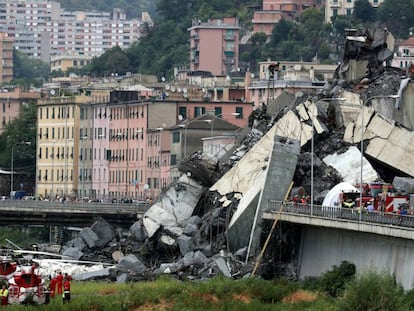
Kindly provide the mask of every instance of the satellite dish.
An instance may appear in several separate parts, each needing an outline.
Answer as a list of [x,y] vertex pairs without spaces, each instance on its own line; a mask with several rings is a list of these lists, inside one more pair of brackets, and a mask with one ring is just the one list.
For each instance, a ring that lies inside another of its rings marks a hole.
[[168,97],[169,95],[168,91],[167,93],[166,91],[165,96]]
[[186,98],[188,97],[188,93],[183,93],[183,97]]
[[231,79],[231,78],[228,74],[226,77],[227,82],[228,81],[232,80]]
[[170,85],[168,84],[166,84],[165,87],[166,90],[170,90]]
[[206,89],[204,88],[202,90],[204,94],[206,91]]
[[172,86],[171,88],[171,92],[175,92],[176,91],[175,87]]
[[251,78],[254,78],[255,77],[254,73],[251,73]]
[[56,93],[57,92],[53,89],[51,90],[50,91],[50,95],[54,96]]
[[182,90],[179,86],[177,89],[178,94],[179,93],[183,92],[182,91]]
[[178,116],[178,120],[181,121],[183,120],[183,117],[180,113]]
[[187,93],[188,92],[187,88],[183,88],[183,93]]
[[162,77],[161,80],[163,82],[165,82],[166,79],[164,78],[166,77]]
[[144,190],[148,190],[149,189],[149,185],[148,184],[144,184]]

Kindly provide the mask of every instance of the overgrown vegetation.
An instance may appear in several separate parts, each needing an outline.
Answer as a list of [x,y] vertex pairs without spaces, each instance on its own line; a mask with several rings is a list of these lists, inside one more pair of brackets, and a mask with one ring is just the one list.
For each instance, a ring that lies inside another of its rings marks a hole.
[[[109,310],[113,311],[124,310],[266,310],[314,310],[329,311],[340,310],[365,311],[374,310],[385,311],[389,310],[395,311],[412,310],[413,300],[411,291],[405,294],[401,286],[389,274],[370,271],[353,278],[346,283],[346,291],[335,299],[319,290],[303,290],[303,283],[286,281],[282,279],[276,280],[265,280],[258,278],[245,278],[237,280],[233,280],[222,277],[216,277],[203,281],[181,281],[165,276],[161,277],[154,281],[140,282],[123,284],[102,282],[72,282],[72,301],[68,304],[63,305],[61,297],[54,297],[49,305],[42,306],[42,310]],[[341,277],[347,275],[351,264],[345,263],[338,267],[334,267],[335,273]],[[38,310],[40,307],[24,306],[9,306],[7,310]],[[332,284],[336,290],[336,284]]]

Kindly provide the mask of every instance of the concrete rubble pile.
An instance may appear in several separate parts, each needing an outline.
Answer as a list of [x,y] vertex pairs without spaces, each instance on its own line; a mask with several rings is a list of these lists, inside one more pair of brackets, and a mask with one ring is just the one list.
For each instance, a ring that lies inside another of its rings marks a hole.
[[[403,171],[407,177],[413,177],[414,147],[414,111],[410,104],[414,89],[408,77],[398,69],[384,66],[392,57],[393,36],[385,30],[348,30],[343,63],[338,67],[336,79],[321,91],[310,94],[297,93],[295,97],[283,93],[276,100],[256,109],[249,118],[249,126],[239,139],[239,147],[216,162],[204,154],[194,153],[181,166],[182,177],[165,192],[145,214],[143,218],[130,227],[126,237],[101,219],[79,233],[79,237],[66,243],[62,254],[69,258],[112,263],[114,265],[78,278],[108,278],[115,281],[146,280],[161,274],[169,274],[182,279],[201,279],[220,274],[230,277],[243,277],[251,273],[261,246],[269,231],[269,225],[260,223],[261,213],[268,208],[271,200],[284,200],[295,195],[308,195],[313,182],[315,203],[321,203],[329,190],[342,181],[353,183],[359,181],[361,157],[363,159],[364,183],[382,179],[388,181]],[[294,263],[296,234],[290,224],[282,224],[284,228],[275,232],[269,249],[264,255],[258,272],[268,277],[283,276],[294,279],[296,275]],[[412,183],[403,178],[396,180],[395,185],[412,191]],[[364,157],[360,152],[361,142],[364,148]],[[311,181],[311,164],[315,173]]]

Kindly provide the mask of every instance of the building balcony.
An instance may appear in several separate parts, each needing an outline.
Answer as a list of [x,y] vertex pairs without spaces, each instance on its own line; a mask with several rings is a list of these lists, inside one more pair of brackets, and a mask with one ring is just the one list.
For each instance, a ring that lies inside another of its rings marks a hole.
[[192,63],[197,64],[199,63],[199,58],[195,57],[197,58],[193,58],[192,61]]
[[225,37],[224,35],[224,40],[229,41],[233,41],[237,38],[236,37],[235,35],[226,35]]

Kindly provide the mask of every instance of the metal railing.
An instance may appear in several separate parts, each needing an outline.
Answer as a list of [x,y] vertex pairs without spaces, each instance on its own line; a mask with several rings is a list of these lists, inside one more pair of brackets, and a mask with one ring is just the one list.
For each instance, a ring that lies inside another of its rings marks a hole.
[[404,228],[414,228],[414,216],[409,214],[407,215],[402,215],[394,213],[375,211],[371,211],[363,210],[361,215],[359,209],[357,208],[328,207],[319,205],[313,205],[311,209],[310,204],[302,204],[290,202],[285,202],[269,200],[269,206],[267,212],[278,212],[282,207],[282,213],[287,213],[307,215],[315,217],[330,219],[337,219],[348,220],[354,222],[362,222],[396,226]]
[[107,211],[109,212],[113,211],[136,212],[144,212],[148,210],[149,206],[148,204],[126,203],[107,203],[85,202],[65,202],[53,201],[31,200],[5,200],[0,202],[0,209],[12,209],[16,208],[21,209],[43,210],[56,209],[65,209],[69,210],[72,209],[90,211],[97,210],[95,211],[103,212]]

